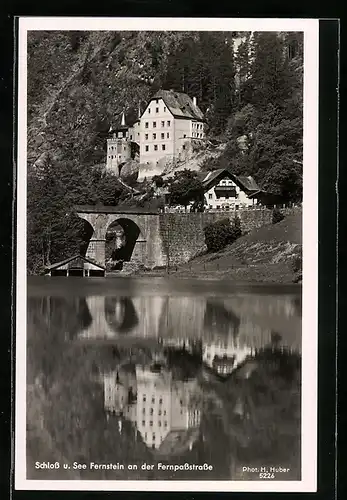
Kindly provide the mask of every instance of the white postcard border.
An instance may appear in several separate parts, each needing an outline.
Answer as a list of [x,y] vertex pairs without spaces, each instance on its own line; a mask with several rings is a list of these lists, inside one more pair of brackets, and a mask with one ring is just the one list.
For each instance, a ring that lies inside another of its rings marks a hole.
[[[194,491],[255,492],[259,491],[278,492],[313,492],[317,490],[317,412],[318,288],[318,79],[319,21],[315,19],[242,19],[155,18],[19,17],[18,99],[17,206],[16,323],[16,352],[15,437],[15,490],[121,491]],[[26,200],[27,118],[27,32],[31,30],[65,30],[180,31],[304,31],[304,129],[303,142],[304,146],[303,163],[303,272],[302,361],[302,414],[301,443],[302,481],[160,481],[50,480],[26,480],[26,313],[27,291],[26,260]]]

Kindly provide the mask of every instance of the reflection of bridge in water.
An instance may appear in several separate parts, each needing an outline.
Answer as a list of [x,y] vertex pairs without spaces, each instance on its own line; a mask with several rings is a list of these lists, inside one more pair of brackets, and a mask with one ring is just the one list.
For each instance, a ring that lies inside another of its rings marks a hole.
[[274,301],[273,297],[248,296],[247,297],[237,296],[226,299],[201,296],[188,297],[184,296],[138,296],[132,297],[92,296],[86,297],[86,306],[90,314],[91,320],[79,333],[79,338],[93,340],[115,340],[123,338],[160,339],[199,339],[211,344],[235,344],[236,337],[238,346],[258,349],[272,342],[275,332],[279,343],[296,350],[301,350],[301,319],[292,297],[281,297]]

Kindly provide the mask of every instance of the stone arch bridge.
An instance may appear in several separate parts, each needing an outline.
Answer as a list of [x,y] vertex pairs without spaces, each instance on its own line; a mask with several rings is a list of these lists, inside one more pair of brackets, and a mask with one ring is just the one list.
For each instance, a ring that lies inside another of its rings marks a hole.
[[[216,213],[207,212],[203,213],[167,213],[149,212],[131,209],[127,210],[109,206],[75,206],[74,210],[77,215],[89,223],[93,231],[87,250],[86,256],[104,266],[106,258],[106,234],[111,225],[116,222],[122,226],[126,239],[133,238],[131,249],[128,260],[141,262],[146,268],[162,267],[176,265],[189,261],[195,255],[205,248],[204,235],[204,228],[207,224],[226,217],[232,219],[235,215],[234,211],[229,213],[224,212]],[[250,210],[239,211],[242,229],[248,231],[253,228],[258,227],[270,222],[272,214],[271,210]]]

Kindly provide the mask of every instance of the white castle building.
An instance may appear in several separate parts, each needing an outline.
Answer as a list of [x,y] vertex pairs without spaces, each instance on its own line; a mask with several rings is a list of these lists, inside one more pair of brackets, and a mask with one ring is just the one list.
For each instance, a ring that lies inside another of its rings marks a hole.
[[107,157],[106,168],[119,175],[119,165],[129,160],[132,156],[131,143],[137,144],[139,148],[139,155],[140,167],[138,180],[149,179],[155,175],[160,175],[168,161],[180,159],[188,153],[193,140],[201,140],[205,138],[205,125],[203,113],[198,106],[196,98],[191,98],[185,93],[168,90],[160,90],[148,102],[143,112],[139,112],[139,117],[131,126],[126,124],[125,114],[123,112],[120,126],[110,131],[113,135],[107,141]]

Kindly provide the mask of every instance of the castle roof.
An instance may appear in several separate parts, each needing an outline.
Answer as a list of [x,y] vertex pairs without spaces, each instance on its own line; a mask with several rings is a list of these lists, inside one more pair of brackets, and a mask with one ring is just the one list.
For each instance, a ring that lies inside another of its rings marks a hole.
[[194,119],[200,121],[204,119],[202,111],[200,109],[186,93],[181,92],[177,92],[173,90],[160,90],[151,98],[151,102],[154,99],[163,99],[167,107],[170,111],[174,117],[181,118]]

